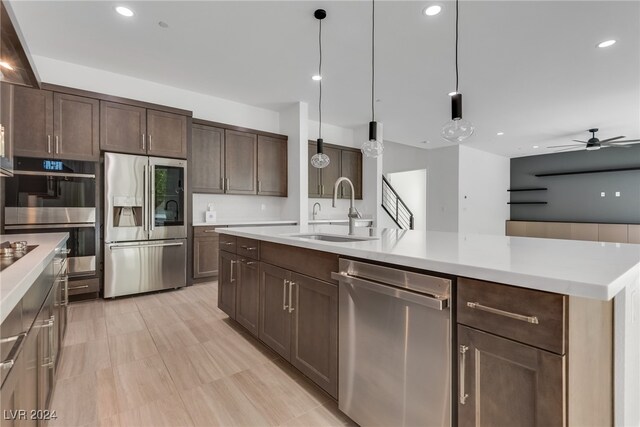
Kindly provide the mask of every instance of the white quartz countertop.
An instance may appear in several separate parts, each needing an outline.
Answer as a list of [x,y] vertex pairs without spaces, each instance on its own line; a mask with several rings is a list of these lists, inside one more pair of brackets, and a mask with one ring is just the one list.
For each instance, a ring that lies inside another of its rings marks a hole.
[[193,223],[193,226],[235,226],[247,226],[288,225],[294,225],[299,222],[295,220],[229,220],[225,221],[221,220],[219,221],[209,223],[205,222],[199,222]]
[[69,233],[40,233],[36,234],[22,234],[0,235],[0,242],[11,241],[27,241],[28,245],[39,245],[0,273],[0,323],[4,320],[26,293],[55,255],[56,248],[61,247],[69,237]]
[[[327,224],[331,223],[333,224],[337,223],[344,224],[348,224],[350,220],[341,218],[338,219],[334,218],[335,219],[327,218],[319,218],[317,219],[309,219],[308,222],[310,224]],[[370,223],[374,220],[371,218],[359,218],[355,220],[357,221],[355,222],[365,223]]]
[[610,300],[625,287],[640,281],[640,245],[488,235],[441,232],[428,232],[412,230],[358,228],[355,233],[364,237],[373,236],[375,240],[342,243],[312,240],[291,235],[306,233],[321,233],[339,235],[347,235],[346,228],[338,225],[310,225],[305,227],[293,226],[272,228],[264,227],[230,228],[220,229],[219,233],[233,235],[383,262],[390,264],[473,278],[568,295],[604,300]]

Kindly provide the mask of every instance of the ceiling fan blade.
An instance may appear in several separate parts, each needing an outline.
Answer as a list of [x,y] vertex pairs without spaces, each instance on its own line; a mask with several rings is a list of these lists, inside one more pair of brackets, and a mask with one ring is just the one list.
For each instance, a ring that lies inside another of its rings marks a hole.
[[560,150],[556,150],[553,152],[562,152],[571,151],[582,150],[582,147],[574,146],[573,147],[565,148]]
[[608,143],[617,144],[621,144],[633,142],[640,142],[640,139],[636,139],[632,140],[624,140],[620,141],[610,142]]
[[626,145],[614,145],[604,144],[600,146],[602,147],[600,148],[631,148],[630,146]]
[[575,144],[571,145],[566,145],[550,146],[545,147],[547,148],[554,148],[571,147],[581,147],[583,146],[578,144]]
[[623,138],[625,138],[625,136],[619,136],[611,138],[610,138],[603,140],[600,141],[601,144],[604,143],[616,140]]
[[588,142],[579,140],[575,140],[575,139],[571,141],[578,142],[584,144],[588,144]]

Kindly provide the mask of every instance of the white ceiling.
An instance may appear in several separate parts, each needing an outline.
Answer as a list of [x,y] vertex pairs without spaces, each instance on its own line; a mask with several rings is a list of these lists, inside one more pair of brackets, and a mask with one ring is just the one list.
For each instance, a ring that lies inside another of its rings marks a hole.
[[[317,69],[317,23],[312,12],[320,6],[329,14],[323,25],[323,121],[348,128],[365,124],[370,120],[370,1],[209,1],[197,2],[175,1],[41,1],[12,1],[13,8],[32,54],[94,67],[276,110],[293,101],[309,101],[311,118],[317,120],[317,83],[310,79]],[[636,1],[466,1],[460,3],[460,89],[464,96],[464,117],[474,123],[477,132],[466,144],[510,157],[551,152],[543,147],[588,138],[587,128],[600,127],[600,139],[620,135],[640,139],[640,2]],[[450,113],[448,92],[454,90],[454,5],[453,1],[377,1],[376,41],[377,119],[384,123],[385,140],[431,148],[447,145],[438,134]],[[123,18],[112,10],[117,3],[127,5],[137,13],[133,19]],[[435,3],[443,5],[443,12],[433,18],[422,15],[423,7]],[[614,37],[619,42],[607,49],[595,48],[598,42]],[[169,24],[168,30],[157,26],[161,20]]]

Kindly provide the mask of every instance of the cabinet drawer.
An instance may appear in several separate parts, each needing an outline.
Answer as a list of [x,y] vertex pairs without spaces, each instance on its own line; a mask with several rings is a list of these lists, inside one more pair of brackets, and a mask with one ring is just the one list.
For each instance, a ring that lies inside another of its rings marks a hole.
[[220,250],[221,250],[232,253],[236,253],[237,239],[235,236],[232,236],[224,234],[220,234],[219,240],[219,244]]
[[246,257],[252,258],[258,260],[260,259],[259,252],[260,248],[259,241],[257,240],[238,237],[237,240],[237,254]]
[[488,332],[524,343],[559,354],[565,354],[565,327],[566,297],[562,295],[504,285],[465,278],[459,278],[458,282],[457,303],[457,322]]
[[71,295],[87,294],[85,293],[98,292],[99,290],[99,279],[90,279],[73,281],[69,281],[68,288],[68,293],[71,297]]
[[221,227],[211,226],[196,226],[198,227],[194,227],[194,237],[212,237],[216,235],[215,229]]

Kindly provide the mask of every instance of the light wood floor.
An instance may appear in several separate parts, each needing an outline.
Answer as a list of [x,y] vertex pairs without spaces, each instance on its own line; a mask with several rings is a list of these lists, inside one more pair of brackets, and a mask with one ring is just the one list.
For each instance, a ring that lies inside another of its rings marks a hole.
[[226,315],[217,309],[217,282],[211,282],[179,290],[114,300],[85,302],[70,305],[68,327],[58,371],[56,387],[51,406],[58,416],[49,426],[310,426],[331,426],[354,425],[337,407],[333,401],[280,358],[228,319]]

